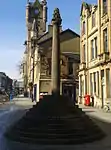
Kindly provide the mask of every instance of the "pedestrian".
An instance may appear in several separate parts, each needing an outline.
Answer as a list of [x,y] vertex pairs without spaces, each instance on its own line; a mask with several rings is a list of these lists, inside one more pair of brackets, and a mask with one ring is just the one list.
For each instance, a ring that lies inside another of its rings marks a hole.
[[13,92],[11,90],[10,95],[10,101],[12,101],[13,97]]

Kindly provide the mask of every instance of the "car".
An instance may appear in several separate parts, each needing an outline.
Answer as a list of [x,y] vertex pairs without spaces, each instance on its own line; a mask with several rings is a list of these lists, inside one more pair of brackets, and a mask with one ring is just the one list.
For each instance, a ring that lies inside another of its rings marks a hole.
[[0,90],[0,102],[4,103],[5,102],[9,101],[9,97],[7,93],[3,90]]

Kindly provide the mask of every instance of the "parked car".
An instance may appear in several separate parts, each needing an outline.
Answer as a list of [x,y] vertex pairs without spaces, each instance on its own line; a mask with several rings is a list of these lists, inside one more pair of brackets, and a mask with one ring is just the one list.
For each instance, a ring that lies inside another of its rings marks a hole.
[[9,101],[9,96],[6,92],[5,90],[0,90],[0,102],[3,103]]

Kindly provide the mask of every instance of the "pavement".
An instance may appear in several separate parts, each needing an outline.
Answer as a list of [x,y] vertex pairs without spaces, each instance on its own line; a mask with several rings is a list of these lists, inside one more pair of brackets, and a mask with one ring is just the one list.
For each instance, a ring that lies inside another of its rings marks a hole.
[[40,145],[38,146],[36,145],[22,144],[14,142],[7,142],[6,139],[4,139],[3,135],[6,130],[7,130],[9,126],[13,124],[25,114],[28,108],[29,109],[33,105],[30,99],[22,98],[16,98],[9,104],[0,106],[0,150],[25,150],[23,149],[32,150],[62,150],[60,149],[69,150],[90,150],[111,150],[111,113],[106,113],[99,109],[98,109],[91,107],[86,107],[82,105],[79,106],[84,112],[91,117],[101,129],[105,132],[106,136],[105,138],[100,141],[92,142],[94,143],[80,145],[64,146],[65,145],[57,146],[44,146]]

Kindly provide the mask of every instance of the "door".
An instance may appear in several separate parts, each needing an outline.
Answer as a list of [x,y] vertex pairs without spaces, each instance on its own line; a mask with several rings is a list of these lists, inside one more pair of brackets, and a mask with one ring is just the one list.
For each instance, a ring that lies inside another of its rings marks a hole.
[[62,94],[69,97],[72,102],[73,100],[74,104],[76,100],[76,88],[72,85],[68,86],[70,85],[63,85],[62,92]]
[[102,94],[101,92],[102,100],[102,108],[104,107],[105,97],[105,93],[104,95],[105,91],[105,87],[104,76],[104,70],[101,70],[101,90]]
[[104,107],[105,99],[105,87],[104,80],[104,76],[102,79],[102,109]]
[[102,85],[102,108],[104,107],[105,97],[105,93],[104,95],[105,91],[105,87],[106,86]]
[[36,98],[37,88],[37,84],[35,84],[34,87],[34,99],[36,102]]

